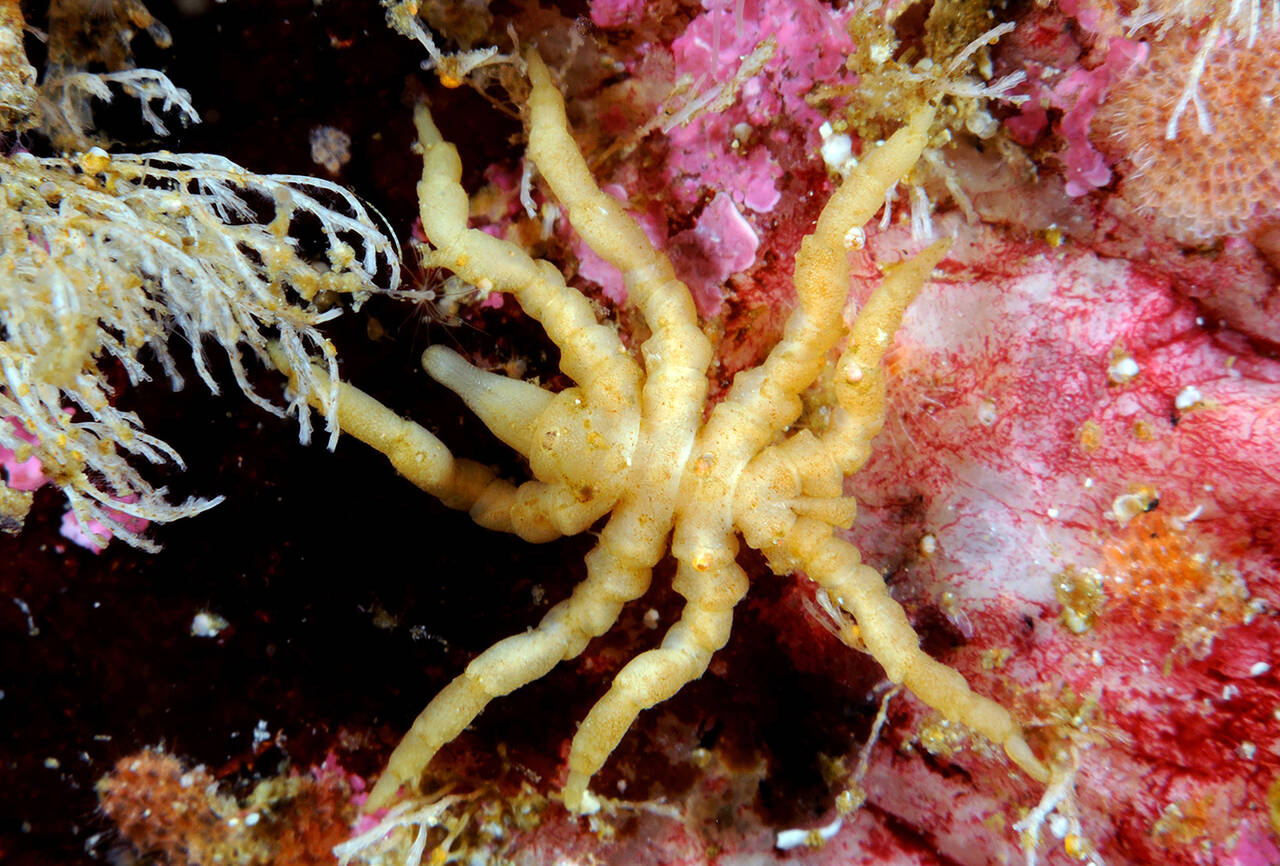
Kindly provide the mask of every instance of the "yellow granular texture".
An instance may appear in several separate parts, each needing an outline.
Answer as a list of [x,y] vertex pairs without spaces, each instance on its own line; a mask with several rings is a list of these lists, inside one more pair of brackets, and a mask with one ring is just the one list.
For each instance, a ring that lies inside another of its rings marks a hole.
[[1254,230],[1264,221],[1280,216],[1280,33],[1268,27],[1251,49],[1239,38],[1214,48],[1197,87],[1213,129],[1208,135],[1201,129],[1194,104],[1188,105],[1179,120],[1174,140],[1166,140],[1166,131],[1180,96],[1188,84],[1201,37],[1176,27],[1152,45],[1148,61],[1131,76],[1115,85],[1098,111],[1092,129],[1097,146],[1122,163],[1121,195],[1142,212],[1151,215],[1162,229],[1180,241],[1193,243]]

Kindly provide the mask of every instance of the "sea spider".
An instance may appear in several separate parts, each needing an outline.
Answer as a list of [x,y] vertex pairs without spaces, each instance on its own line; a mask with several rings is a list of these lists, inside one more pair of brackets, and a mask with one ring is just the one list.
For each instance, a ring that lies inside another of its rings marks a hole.
[[585,531],[608,513],[595,548],[586,557],[587,577],[532,630],[504,639],[477,657],[423,711],[393,753],[365,808],[387,806],[403,785],[413,790],[436,751],[456,737],[492,700],[540,677],[611,628],[624,605],[648,591],[652,569],[669,550],[679,564],[672,585],[687,603],[660,646],[632,658],[582,722],[572,741],[564,803],[573,812],[592,808],[587,786],[639,714],[700,676],[730,635],[733,608],[748,590],[748,577],[736,561],[739,536],[763,553],[775,573],[802,571],[856,620],[861,641],[894,683],[903,683],[924,703],[1002,745],[1011,759],[1038,780],[1048,776],[1004,707],[971,691],[960,673],[924,654],[901,606],[891,598],[880,576],[839,533],[854,519],[856,505],[843,491],[843,478],[863,466],[884,417],[883,357],[905,309],[947,249],[944,241],[890,270],[848,331],[831,379],[835,402],[825,431],[790,430],[801,414],[801,394],[822,376],[830,353],[846,335],[842,314],[848,295],[847,254],[895,181],[912,167],[924,147],[933,109],[922,108],[887,142],[867,154],[831,198],[795,259],[797,303],[780,341],[760,366],[738,373],[729,392],[704,418],[713,350],[699,323],[689,291],[620,204],[599,190],[569,132],[563,101],[537,53],[529,53],[529,154],[586,244],[623,273],[629,296],[652,332],[634,361],[611,325],[599,323],[591,306],[548,261],[534,261],[519,247],[467,226],[468,206],[457,150],[443,139],[425,106],[414,115],[424,166],[418,193],[429,266],[444,267],[485,291],[509,291],[542,326],[561,352],[561,370],[578,385],[553,393],[533,384],[478,370],[450,350],[432,346],[422,357],[427,373],[459,395],[496,435],[527,459],[534,479],[516,486],[475,461],[456,459],[436,437],[348,384],[340,385],[338,418],[342,429],[381,451],[404,476],[451,507],[467,510],[478,524],[538,542]]

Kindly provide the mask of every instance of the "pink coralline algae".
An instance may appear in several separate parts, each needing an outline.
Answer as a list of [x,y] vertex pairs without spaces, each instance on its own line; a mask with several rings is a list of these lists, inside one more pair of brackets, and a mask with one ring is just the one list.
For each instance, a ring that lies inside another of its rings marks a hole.
[[1114,81],[1128,74],[1147,57],[1148,49],[1145,43],[1117,37],[1110,40],[1104,62],[1092,69],[1076,66],[1049,88],[1038,81],[1022,115],[1008,120],[1007,125],[1018,142],[1031,145],[1047,123],[1046,107],[1057,108],[1062,114],[1056,130],[1067,143],[1061,155],[1068,196],[1080,196],[1107,184],[1113,178],[1109,165],[1090,139],[1090,130],[1094,116]]
[[671,45],[677,79],[687,75],[695,82],[691,100],[707,99],[728,88],[745,59],[761,45],[760,34],[766,34],[774,41],[773,53],[758,73],[742,83],[739,96],[727,110],[700,115],[667,131],[671,153],[666,169],[677,202],[687,207],[696,203],[706,190],[725,192],[756,213],[770,212],[782,197],[777,183],[784,173],[776,154],[797,148],[812,153],[820,144],[818,128],[826,118],[806,103],[805,96],[819,83],[836,84],[845,76],[844,61],[853,46],[846,29],[851,8],[836,10],[823,3],[774,0],[741,3],[713,0]]

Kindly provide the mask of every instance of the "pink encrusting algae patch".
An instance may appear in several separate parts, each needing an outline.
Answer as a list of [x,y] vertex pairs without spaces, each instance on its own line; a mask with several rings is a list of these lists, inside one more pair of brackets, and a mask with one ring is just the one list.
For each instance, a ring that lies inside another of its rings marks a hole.
[[[743,2],[707,2],[668,46],[653,46],[621,60],[637,76],[659,73],[688,88],[665,106],[671,117],[643,142],[637,159],[613,169],[608,179],[618,187],[620,200],[647,203],[634,213],[658,248],[671,254],[679,275],[690,284],[702,315],[723,315],[728,301],[738,308],[776,314],[790,304],[790,264],[804,225],[813,219],[831,188],[819,152],[819,127],[828,117],[805,100],[818,84],[853,83],[843,64],[853,45],[847,30],[851,9],[838,10],[812,0]],[[766,326],[726,332],[722,364],[728,373],[740,368],[776,335],[773,322]],[[627,3],[592,3],[593,22],[603,27],[632,27],[638,23],[637,11]],[[603,287],[606,297],[620,299],[620,280],[600,268],[590,252],[574,242],[584,276]],[[596,109],[600,124],[614,135],[626,135],[627,125],[613,119],[619,109],[607,102]],[[758,68],[754,75],[739,74],[754,51]],[[762,247],[774,253],[766,269],[756,252]],[[767,59],[759,60],[763,33],[770,41]],[[633,170],[648,160],[659,164],[658,171]],[[730,287],[726,280],[737,273],[746,278]],[[669,56],[669,68],[653,58]]]
[[774,39],[773,55],[759,73],[743,83],[738,99],[725,111],[695,115],[691,121],[667,130],[670,152],[666,170],[677,203],[686,208],[695,205],[706,190],[726,193],[758,214],[772,211],[782,196],[778,185],[783,173],[778,154],[794,146],[813,155],[821,144],[817,129],[826,118],[804,100],[817,83],[834,84],[849,78],[843,64],[853,46],[847,30],[851,7],[839,11],[823,3],[775,0],[741,3],[725,2],[705,3],[704,9],[672,43],[676,77],[689,76],[696,84],[690,100],[703,98],[718,88],[728,88],[744,59],[759,47],[761,33]]
[[701,316],[709,319],[721,313],[723,297],[720,290],[731,275],[744,271],[754,263],[760,241],[731,198],[723,193],[718,193],[698,217],[694,227],[673,237],[668,246],[668,253],[678,274],[690,289]]

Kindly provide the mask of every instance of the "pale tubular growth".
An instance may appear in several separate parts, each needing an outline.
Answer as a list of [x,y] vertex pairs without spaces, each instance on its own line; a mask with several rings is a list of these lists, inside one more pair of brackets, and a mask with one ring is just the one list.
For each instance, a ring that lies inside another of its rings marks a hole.
[[[195,154],[111,154],[96,148],[73,159],[37,158],[27,153],[0,158],[5,206],[0,212],[0,322],[0,418],[14,418],[36,443],[27,443],[10,423],[0,424],[0,443],[24,457],[34,455],[69,500],[82,527],[96,519],[135,546],[154,551],[155,544],[122,526],[114,511],[161,523],[197,513],[217,502],[197,499],[171,506],[129,460],[183,465],[173,448],[146,433],[138,416],[118,410],[103,367],[117,362],[133,386],[151,378],[140,357],[145,346],[156,357],[176,390],[184,384],[168,345],[175,329],[190,346],[197,374],[215,394],[218,387],[203,358],[202,338],[211,336],[227,354],[236,383],[253,402],[275,414],[297,413],[304,442],[311,436],[306,399],[313,396],[328,419],[332,444],[336,393],[327,377],[312,376],[309,362],[322,359],[336,373],[335,351],[316,327],[341,312],[317,303],[320,292],[344,293],[362,301],[380,276],[398,282],[398,253],[354,196],[333,184],[305,177],[256,175],[220,156]],[[241,358],[244,347],[265,360],[269,333],[279,343],[283,370],[298,372],[299,389],[287,411],[256,394]],[[327,244],[327,263],[305,261],[290,231],[302,217]],[[265,223],[256,216],[265,205],[274,218]]]

